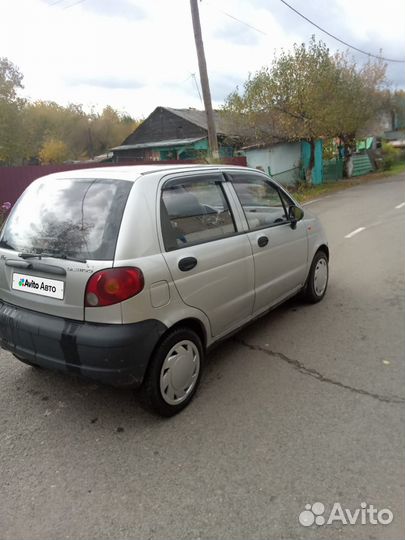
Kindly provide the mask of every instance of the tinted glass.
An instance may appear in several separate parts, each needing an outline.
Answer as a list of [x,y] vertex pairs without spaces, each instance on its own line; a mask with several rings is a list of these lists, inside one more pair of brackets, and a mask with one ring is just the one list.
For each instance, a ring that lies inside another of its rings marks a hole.
[[109,260],[114,258],[115,247],[125,205],[132,183],[127,181],[98,179],[46,179],[30,186],[22,196],[12,212],[1,236],[0,246],[23,252],[44,252],[88,259]]
[[180,248],[189,245],[217,239],[235,233],[235,226],[227,202],[220,185],[209,181],[195,181],[169,187],[162,192],[161,213],[162,231],[166,249],[170,250]]
[[233,184],[236,192],[243,208],[250,229],[258,229],[287,222],[286,211],[277,188],[260,176],[245,174],[232,174]]

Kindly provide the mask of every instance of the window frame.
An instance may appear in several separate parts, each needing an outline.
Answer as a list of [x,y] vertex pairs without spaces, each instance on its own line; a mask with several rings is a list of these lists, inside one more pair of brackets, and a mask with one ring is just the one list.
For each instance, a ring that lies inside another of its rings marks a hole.
[[[245,221],[246,222],[247,232],[253,232],[285,225],[291,226],[291,220],[289,216],[289,211],[285,204],[285,201],[282,195],[289,201],[291,206],[296,204],[286,191],[281,188],[274,182],[267,175],[248,170],[249,171],[243,171],[239,170],[235,173],[232,171],[224,171],[224,174],[230,184],[231,184]],[[286,221],[278,223],[268,224],[255,228],[251,228],[243,205],[234,184],[234,179],[233,174],[243,175],[259,179],[263,182],[266,183],[276,191],[280,199],[286,217]]]
[[[227,180],[220,171],[212,171],[211,173],[205,172],[197,172],[193,174],[188,173],[183,175],[179,174],[173,176],[167,179],[163,179],[158,190],[157,204],[158,212],[158,228],[161,241],[162,250],[166,252],[171,252],[209,243],[224,240],[247,232],[241,229],[241,222],[237,217],[233,201],[231,201],[224,186]],[[200,183],[206,183],[218,186],[223,197],[228,207],[234,229],[234,232],[216,238],[212,238],[186,243],[180,246],[178,245],[172,247],[168,246],[166,241],[167,239],[163,229],[163,224],[166,217],[162,215],[162,208],[164,205],[163,196],[163,192],[171,187],[186,185],[193,185]]]

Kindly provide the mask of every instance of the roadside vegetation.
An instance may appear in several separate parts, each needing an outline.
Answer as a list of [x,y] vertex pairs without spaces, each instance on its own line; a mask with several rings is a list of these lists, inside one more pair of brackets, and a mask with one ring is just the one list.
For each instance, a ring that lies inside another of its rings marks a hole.
[[65,161],[92,158],[119,144],[139,125],[140,121],[135,119],[108,106],[100,113],[94,111],[87,113],[80,104],[71,104],[63,106],[51,101],[30,101],[19,96],[19,92],[23,87],[23,75],[15,65],[6,58],[0,58],[0,165],[9,165],[61,163]]
[[404,160],[404,156],[400,149],[393,147],[391,143],[383,142],[381,156],[382,154],[382,167],[384,171],[390,171],[396,166],[400,165]]
[[[241,89],[237,88],[226,98],[222,112],[238,136],[252,144],[259,142],[263,144],[284,141],[307,141],[310,148],[309,163],[305,164],[304,183],[311,185],[315,159],[315,144],[318,139],[325,141],[324,152],[328,152],[328,142],[332,142],[328,158],[341,157],[346,163],[356,144],[356,139],[374,132],[376,123],[382,114],[395,112],[400,124],[405,123],[405,91],[390,91],[386,77],[386,65],[381,59],[371,59],[363,65],[357,65],[349,53],[338,52],[333,55],[322,41],[317,42],[313,36],[309,43],[296,44],[291,51],[281,51],[269,65],[250,75]],[[32,101],[19,97],[23,86],[23,75],[9,59],[0,57],[0,165],[48,164],[91,159],[120,144],[142,122],[107,105],[101,113],[95,111],[85,112],[82,105],[73,103],[63,106],[51,101]],[[383,169],[388,170],[399,160],[395,149],[386,144],[383,149]]]
[[[356,138],[366,136],[375,131],[381,114],[395,112],[403,121],[405,95],[403,91],[390,91],[386,77],[386,65],[381,59],[371,59],[363,65],[358,65],[348,53],[331,53],[325,44],[312,38],[309,44],[295,45],[292,51],[282,51],[280,55],[275,56],[272,63],[249,76],[241,89],[237,88],[228,96],[223,111],[224,116],[235,126],[235,132],[245,132],[249,144],[257,142],[270,144],[282,141],[307,141],[310,147],[310,161],[305,166],[305,184],[311,184],[316,140],[333,141],[333,153],[339,148],[339,153],[328,157],[343,157],[347,166],[350,157],[356,146]],[[384,168],[389,169],[396,159],[395,150],[385,146]]]
[[303,203],[326,196],[333,193],[352,187],[370,182],[387,179],[393,176],[405,173],[405,160],[400,162],[396,162],[389,170],[383,170],[365,175],[323,184],[317,185],[308,185],[302,184],[298,187],[291,187],[289,190],[298,202]]

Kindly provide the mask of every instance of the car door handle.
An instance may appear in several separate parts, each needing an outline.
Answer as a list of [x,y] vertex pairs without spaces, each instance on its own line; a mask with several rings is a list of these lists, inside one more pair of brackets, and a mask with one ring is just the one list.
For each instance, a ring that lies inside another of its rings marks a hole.
[[188,257],[181,259],[178,264],[179,269],[182,271],[188,271],[194,268],[197,264],[197,259],[193,257]]
[[264,247],[268,244],[269,240],[267,236],[262,236],[258,238],[257,242],[259,247]]

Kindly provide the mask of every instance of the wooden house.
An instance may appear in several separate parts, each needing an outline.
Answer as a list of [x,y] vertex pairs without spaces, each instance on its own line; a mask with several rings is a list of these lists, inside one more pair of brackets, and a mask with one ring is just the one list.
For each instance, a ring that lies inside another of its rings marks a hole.
[[[194,109],[176,109],[159,106],[123,141],[121,145],[111,149],[113,153],[113,161],[117,162],[129,160],[174,160],[197,159],[205,157],[208,151],[208,140],[207,121],[205,111]],[[231,133],[226,121],[218,111],[214,111],[214,118],[216,125],[220,157],[233,157],[240,143],[239,137]]]

